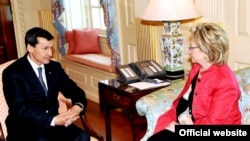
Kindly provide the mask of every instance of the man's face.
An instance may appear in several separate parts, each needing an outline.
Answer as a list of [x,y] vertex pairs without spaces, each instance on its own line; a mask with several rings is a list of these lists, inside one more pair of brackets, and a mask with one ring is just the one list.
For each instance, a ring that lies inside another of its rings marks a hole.
[[38,65],[40,66],[42,64],[48,64],[52,56],[52,52],[53,40],[49,41],[47,39],[40,37],[38,37],[37,39],[38,41],[38,45],[37,43],[35,47],[32,47],[32,46],[28,44],[27,49],[29,53],[29,55],[32,61],[33,61]]

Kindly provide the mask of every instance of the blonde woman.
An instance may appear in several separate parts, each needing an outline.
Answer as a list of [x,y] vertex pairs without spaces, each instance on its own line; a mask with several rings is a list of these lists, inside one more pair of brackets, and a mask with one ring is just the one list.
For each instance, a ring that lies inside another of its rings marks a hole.
[[227,64],[229,45],[229,41],[227,35],[223,29],[214,23],[202,23],[190,28],[191,33],[189,48],[189,54],[193,65],[188,77],[187,81],[182,91],[172,103],[172,108],[165,112],[158,120],[154,132],[155,134],[148,139],[148,141],[170,140],[174,140],[176,137],[174,133],[175,129],[175,125],[182,124],[201,125],[208,124],[231,124],[229,125],[237,124],[241,124],[241,114],[238,108],[238,101],[240,97],[240,91],[239,86],[234,74]]

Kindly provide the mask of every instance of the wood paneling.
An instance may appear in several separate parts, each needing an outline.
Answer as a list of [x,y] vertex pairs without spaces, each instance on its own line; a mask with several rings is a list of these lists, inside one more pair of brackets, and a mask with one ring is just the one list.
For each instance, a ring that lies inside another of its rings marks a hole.
[[16,59],[17,57],[16,42],[14,33],[14,29],[11,10],[10,3],[7,1],[9,0],[0,0],[0,53],[1,57],[0,58],[0,64],[9,60]]

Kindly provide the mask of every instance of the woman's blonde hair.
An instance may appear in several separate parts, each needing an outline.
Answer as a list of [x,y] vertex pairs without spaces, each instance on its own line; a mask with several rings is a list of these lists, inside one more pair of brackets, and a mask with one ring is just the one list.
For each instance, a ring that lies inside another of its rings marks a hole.
[[192,39],[196,42],[201,51],[208,55],[208,59],[209,61],[219,65],[228,63],[227,62],[228,56],[229,40],[227,36],[227,34],[221,27],[214,23],[200,23],[190,28],[191,34],[192,32],[191,39]]

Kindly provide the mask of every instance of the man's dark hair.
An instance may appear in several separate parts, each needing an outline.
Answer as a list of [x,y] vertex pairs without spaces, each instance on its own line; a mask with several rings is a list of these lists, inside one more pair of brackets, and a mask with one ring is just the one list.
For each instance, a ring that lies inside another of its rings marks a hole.
[[38,42],[37,38],[40,37],[47,39],[49,41],[54,39],[53,35],[51,33],[44,29],[39,27],[35,27],[30,29],[26,32],[25,39],[25,45],[27,48],[28,44],[34,47],[35,47],[35,46]]

